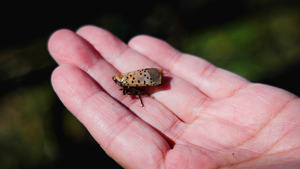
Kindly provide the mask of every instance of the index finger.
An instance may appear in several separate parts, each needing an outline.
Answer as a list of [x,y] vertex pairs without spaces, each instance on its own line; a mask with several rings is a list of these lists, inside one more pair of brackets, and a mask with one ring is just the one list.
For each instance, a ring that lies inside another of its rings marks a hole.
[[[103,29],[91,26],[84,26],[76,32],[82,37],[88,41],[101,55],[105,60],[121,72],[128,72],[134,70],[145,68],[161,68],[157,64],[133,49],[129,47],[119,40],[114,36]],[[201,110],[205,104],[208,104],[207,96],[206,96],[194,86],[188,82],[177,77],[167,71],[164,71],[165,77],[169,78],[163,78],[163,85],[152,90],[156,91],[150,95],[158,102],[165,107],[166,107],[184,122],[191,122],[197,118],[199,112],[194,110]],[[170,78],[172,80],[165,81]],[[145,102],[147,106],[147,99]]]
[[195,56],[187,54],[184,54],[175,49],[165,42],[161,40],[148,36],[142,35],[134,38],[130,41],[128,45],[135,50],[147,57],[151,60],[155,62],[177,76],[191,83],[195,86],[201,91],[211,98],[216,99],[226,98],[232,96],[235,92],[244,87],[249,83],[247,80],[233,73],[217,67],[205,60]]

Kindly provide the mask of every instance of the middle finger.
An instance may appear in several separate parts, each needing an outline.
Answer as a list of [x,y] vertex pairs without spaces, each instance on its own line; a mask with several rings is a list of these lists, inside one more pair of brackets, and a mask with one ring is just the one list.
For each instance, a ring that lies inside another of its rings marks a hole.
[[[103,57],[107,61],[114,66],[118,70],[123,73],[143,68],[148,68],[152,67],[156,68],[160,68],[156,63],[148,59],[139,53],[134,50],[130,48],[125,44],[105,30],[95,27],[91,26],[87,26],[80,29],[77,33],[83,37],[91,43],[94,47]],[[193,122],[198,116],[204,106],[203,106],[208,98],[199,90],[193,85],[188,82],[181,79],[164,70],[165,76],[168,77],[164,79],[172,79],[169,81],[162,81],[170,83],[155,88],[156,92],[152,94],[155,99],[167,107],[182,120],[188,123]],[[146,100],[144,104],[148,104]]]

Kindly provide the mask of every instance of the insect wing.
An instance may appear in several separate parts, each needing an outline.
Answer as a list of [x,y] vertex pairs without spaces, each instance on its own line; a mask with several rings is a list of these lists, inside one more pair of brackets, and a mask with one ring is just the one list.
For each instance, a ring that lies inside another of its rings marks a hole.
[[118,86],[123,86],[122,90],[124,95],[138,95],[142,105],[143,108],[145,106],[144,105],[142,101],[141,94],[145,94],[150,95],[135,87],[152,86],[157,86],[161,84],[162,83],[162,79],[163,71],[155,68],[144,68],[146,69],[141,69],[134,71],[114,76],[112,78],[116,84],[120,85]]
[[144,69],[141,69],[124,74],[120,75],[126,77],[125,80],[122,81],[122,86],[136,87],[151,86],[156,86],[161,84],[162,77],[163,73],[161,70],[154,68],[148,68]]

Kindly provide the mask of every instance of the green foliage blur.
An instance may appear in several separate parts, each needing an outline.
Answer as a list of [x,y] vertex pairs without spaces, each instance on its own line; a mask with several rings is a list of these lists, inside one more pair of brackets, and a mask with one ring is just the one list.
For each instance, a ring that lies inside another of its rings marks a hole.
[[263,14],[238,19],[233,22],[227,23],[221,27],[214,27],[196,32],[186,36],[181,47],[184,52],[190,53],[203,58],[211,62],[217,66],[236,73],[251,81],[258,81],[268,76],[274,76],[287,67],[300,62],[300,47],[299,30],[300,26],[299,19],[300,14],[299,10],[292,10],[277,11],[266,15],[261,15]]

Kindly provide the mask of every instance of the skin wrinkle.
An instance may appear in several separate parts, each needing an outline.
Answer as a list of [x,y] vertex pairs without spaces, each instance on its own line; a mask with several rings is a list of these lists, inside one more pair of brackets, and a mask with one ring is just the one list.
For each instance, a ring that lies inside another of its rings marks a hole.
[[[121,99],[119,98],[120,101],[124,104],[130,109],[132,109],[133,106],[134,108],[134,104],[140,104],[140,100],[138,99],[131,99],[131,95],[123,95],[122,93]],[[124,101],[128,98],[130,98],[130,101],[126,102]],[[134,94],[133,97],[136,97]]]
[[265,141],[261,141],[261,145],[267,150],[270,149],[267,147],[270,147],[266,144],[269,143],[269,139],[270,141],[269,136],[273,135],[270,133],[273,131],[271,131],[268,133],[268,137],[266,137],[266,141],[264,140]]
[[248,87],[251,83],[250,83],[247,81],[244,85],[244,83],[239,86],[239,87],[232,91],[232,95],[228,95],[228,97],[226,98],[229,98],[235,96],[237,94],[241,91],[242,91]]
[[161,162],[159,166],[158,167],[167,169],[165,168],[167,168],[166,165],[166,163],[167,165],[166,160],[167,155],[170,151],[171,150],[173,149],[168,149],[168,150],[163,152],[163,154]]
[[259,96],[262,95],[260,96],[265,96],[266,98],[270,98],[272,97],[268,97],[266,96],[271,96],[272,95],[273,97],[273,93],[269,91],[264,88],[262,88],[262,92],[263,91],[268,94],[263,95],[258,93],[255,94]]
[[[172,132],[169,131],[171,131],[175,128],[177,129],[173,131],[176,131],[174,132],[171,133],[178,133],[175,135],[173,135],[174,136],[169,138],[174,141],[176,143],[177,143],[179,139],[180,142],[180,139],[179,138],[184,134],[187,129],[187,126],[181,127],[181,125],[185,125],[186,124],[179,120],[175,120],[177,121],[171,125],[167,130],[161,132],[163,132],[167,134],[165,135],[169,137],[169,136],[173,134],[168,134]],[[178,126],[180,128],[179,131],[177,130]]]
[[[209,147],[209,145],[205,143],[202,143],[202,146],[194,144],[195,143],[190,142],[190,140],[185,139],[187,138],[182,138],[183,142],[182,140],[182,145],[191,145],[197,147],[198,147],[209,150],[207,147]],[[213,140],[212,141],[215,143]],[[212,151],[211,149],[210,151]],[[205,147],[207,148],[204,148]]]
[[[243,89],[247,88],[251,83],[250,83],[247,81],[245,81],[245,83],[240,84],[238,88],[237,86],[235,90],[234,88],[229,95],[229,92],[226,96],[222,95],[224,96],[217,99],[223,99],[232,97],[236,95],[237,94],[238,94],[243,91]],[[228,84],[232,86],[230,82],[226,81],[227,85]],[[221,70],[220,68],[217,68],[216,71]],[[225,84],[225,81],[223,81],[224,82]]]
[[243,92],[246,88],[250,86],[251,82],[250,84],[248,81],[244,84],[241,84],[239,87],[232,91],[232,95],[230,95],[226,98],[228,98],[232,97],[240,93],[241,92]]
[[168,65],[168,70],[169,72],[173,72],[173,70],[175,66],[178,61],[182,56],[184,54],[177,52],[176,51],[176,56],[174,53],[174,56],[170,62],[169,67]]
[[[210,153],[203,152],[203,154],[204,154],[210,158],[210,159],[214,159],[213,155],[214,154]],[[221,158],[223,159],[227,159],[227,160],[229,163],[228,159],[226,158],[227,156],[222,154],[219,152],[218,151],[218,155],[220,155],[224,157],[225,158]],[[222,165],[220,161],[215,161],[217,166],[218,166],[219,169],[221,165]]]
[[253,135],[253,136],[248,138],[248,139],[243,142],[242,143],[242,144],[236,146],[239,150],[243,150],[252,152],[253,153],[257,154],[259,155],[253,158],[251,158],[247,160],[241,161],[241,163],[244,162],[252,160],[258,158],[264,154],[265,153],[261,153],[259,152],[254,150],[250,150],[250,148],[246,148],[246,147],[241,148],[240,146],[243,145],[249,141],[253,138],[254,138],[255,135],[258,135],[257,134]]
[[[173,138],[169,136],[175,135],[173,134],[177,132],[174,132],[170,133],[164,130],[162,129],[164,128],[159,129],[152,126],[152,128],[159,131],[160,132],[165,133],[166,136],[170,138]],[[176,122],[181,122],[181,121],[177,119]],[[185,128],[183,127],[181,128],[184,128],[180,130],[182,130]],[[161,105],[163,106],[162,103]],[[150,123],[149,125],[151,126]],[[150,109],[149,111],[151,111]]]
[[[121,58],[123,55],[126,49],[118,49],[120,50],[115,50],[110,56],[106,56],[105,59],[105,61],[106,59],[108,63],[111,63],[111,65],[115,65],[117,63],[115,62],[119,60],[115,58]],[[116,66],[115,68],[119,71],[119,70]]]
[[[103,59],[98,59],[97,63],[94,64],[93,67],[90,68],[89,71],[94,72],[96,73],[93,73],[95,74],[89,72],[90,76],[94,79],[97,79],[93,77],[95,77],[100,76],[97,78],[101,78],[103,82],[101,83],[105,84],[109,84],[111,85],[107,86],[107,89],[111,88],[111,89],[115,87],[115,83],[113,83],[111,79],[107,78],[104,77],[106,76],[101,75],[101,73],[96,72],[92,69],[96,68],[94,67],[99,67],[97,66],[102,65],[101,62],[103,62]],[[116,100],[119,100],[114,96],[118,95],[114,93],[118,93],[119,95],[120,91],[118,90],[111,90],[108,94],[107,91],[104,89],[103,89],[100,83],[101,82],[99,82],[95,80],[99,87],[105,92],[109,95]],[[97,64],[99,63],[99,65]]]
[[[260,119],[261,115],[260,117],[258,113],[258,115],[255,113],[253,113],[258,111],[257,110],[253,110],[255,111],[251,111],[253,112],[251,113],[248,115],[254,119],[257,119],[257,115],[259,120]],[[240,112],[246,109],[243,109],[243,107],[231,104],[230,102],[229,105],[230,103],[232,107],[234,107],[237,112]],[[238,109],[242,109],[239,111],[238,110]],[[257,121],[258,121],[258,120],[254,120]]]
[[[173,134],[170,134],[171,129],[173,129],[173,127],[176,123],[180,123],[183,124],[185,123],[181,123],[183,122],[175,115],[177,117],[177,121],[176,119],[175,124],[173,123],[171,126],[171,128],[164,130],[158,129],[153,127],[154,129],[159,131],[163,133],[167,133],[165,135],[170,138],[174,138],[174,135],[173,137],[169,137]],[[173,112],[171,111],[170,110],[170,109],[160,102],[158,103],[163,107],[164,107],[171,113]],[[151,110],[148,111],[153,111],[153,110],[157,111],[154,109],[151,109],[151,106],[150,108]],[[180,130],[182,130],[187,127],[182,127],[184,128]],[[171,133],[175,133],[177,132],[173,132]]]
[[[210,158],[208,159],[215,159],[213,155],[214,154],[209,152],[209,153],[203,151],[200,151],[208,157]],[[220,164],[221,165],[219,161],[216,161],[216,166],[217,164],[218,168],[220,168]],[[202,146],[201,148],[203,148]],[[197,149],[199,149],[198,147]],[[215,152],[214,151],[214,153],[215,153]],[[219,154],[220,154],[220,153],[219,152]],[[226,159],[226,158],[225,157],[225,159]]]
[[[274,115],[272,119],[271,117],[269,121],[267,122],[269,123],[265,123],[268,124],[273,120],[273,119],[277,117],[277,115],[281,114],[286,106],[291,102],[292,102],[292,101],[297,99],[298,98],[294,97],[292,99],[288,101],[283,105],[279,111],[278,110],[275,116]],[[263,126],[265,127],[267,125]]]
[[[151,128],[155,128],[153,129],[157,130],[163,133],[167,133],[165,135],[170,138],[172,138],[169,136],[173,135],[169,133],[168,130],[163,130],[163,127],[162,129],[158,129],[154,127]],[[164,107],[168,110],[170,110],[162,104],[160,102],[160,105]],[[153,110],[157,111],[155,109],[151,109],[151,106],[150,109],[147,111],[155,111]],[[177,121],[181,122],[177,117],[176,123],[177,122],[179,122]],[[173,132],[171,133],[175,133],[177,132]],[[149,125],[151,126],[150,123]]]
[[158,152],[160,152],[162,157],[161,160],[157,161],[157,166],[154,168],[159,168],[159,165],[160,167],[163,163],[164,165],[166,155],[166,151],[167,153],[170,149],[171,148],[167,149],[167,151],[162,150],[160,147],[160,145],[159,147],[156,143],[155,145],[158,150],[161,150]]
[[[244,129],[243,127],[239,126],[236,124],[232,122],[230,122],[219,117],[214,115],[215,114],[209,114],[214,117],[215,117],[215,118],[220,120],[221,121],[229,123],[232,125],[236,126],[240,128],[244,131],[248,133],[249,133],[248,130]],[[240,147],[238,146],[242,145],[252,138],[253,137],[250,137],[243,142],[240,143],[242,144],[238,144],[234,146],[235,147]],[[223,145],[223,146],[229,148],[227,149],[234,148],[232,147],[228,147]]]
[[[246,162],[248,162],[252,160],[258,159],[262,157],[265,158],[263,156],[264,154],[257,153],[257,154],[261,154],[260,155],[251,159],[243,161],[240,162],[235,164],[236,165]],[[284,153],[284,150],[283,152],[271,154],[267,154],[269,155],[272,155],[277,154]],[[253,151],[252,151],[252,152],[256,153]],[[244,148],[243,150],[245,150]]]
[[[192,153],[190,152],[192,152],[190,147],[192,146],[196,147],[198,147],[192,144],[188,146],[187,147],[187,151],[188,149],[191,155]],[[182,145],[177,144],[177,147]],[[169,152],[173,150],[169,150],[168,153],[171,153]],[[175,145],[176,146],[175,144],[174,149],[176,149]],[[165,157],[166,159],[167,154]],[[184,146],[183,143],[182,146]],[[202,152],[203,154],[205,153],[203,152]],[[188,163],[187,161],[186,165]],[[210,156],[209,157],[212,159]],[[186,152],[185,154],[187,154]],[[208,155],[207,156],[208,158]],[[164,159],[164,161],[165,161],[165,160]],[[165,164],[165,166],[166,166],[166,165]],[[181,167],[182,169],[182,166]]]
[[[239,164],[249,161],[253,160],[254,159],[244,160],[244,161],[240,158],[237,157],[239,156],[235,155],[235,159],[236,158],[239,160],[235,160],[240,162],[234,162],[234,164],[232,164],[231,159],[230,161],[227,157],[229,156],[226,154],[221,154],[223,155],[226,160],[227,158],[228,163],[229,164],[224,166],[221,168],[229,167],[233,167]],[[221,151],[220,153],[222,153]]]
[[[229,164],[225,166],[231,166],[245,162],[240,158],[239,157],[238,155],[235,155],[235,158],[238,160],[231,161],[229,158],[228,154],[225,154],[226,153],[225,151],[223,155],[229,162]],[[249,161],[251,160],[247,160],[245,161]],[[240,162],[235,162],[238,161]]]
[[[236,114],[240,114],[241,111],[243,111],[243,108],[239,106],[239,107],[233,104],[234,103],[229,103],[233,108],[233,109],[235,113],[232,114],[234,114],[234,118],[232,118],[236,120],[235,116],[236,118]],[[239,110],[240,110],[240,111],[239,112]]]
[[[192,143],[185,139],[184,138],[185,142],[185,143],[189,143],[187,144],[180,144],[184,146],[185,145],[187,145],[201,148],[209,150],[207,148],[203,148],[206,146],[202,146],[196,145]],[[211,159],[214,159],[214,157],[213,153],[209,153],[201,152]],[[227,159],[228,161],[227,156],[226,154],[222,154],[222,151],[219,151],[218,154],[223,156],[224,158],[222,159]],[[214,153],[218,153],[216,151],[208,150],[214,152]],[[220,166],[220,164],[217,165]]]
[[262,156],[262,153],[261,153],[257,151],[252,150],[249,148],[245,148],[247,147],[243,148],[238,148],[239,150],[252,152],[253,153],[257,154],[259,155],[253,158],[250,158],[247,160],[244,161],[249,161],[253,159],[260,158],[258,157]]
[[[257,121],[262,122],[265,120],[262,118],[263,114],[263,112],[258,110],[257,107],[256,107],[254,111],[256,112],[252,114],[254,115],[252,116],[256,115],[257,117]],[[264,125],[260,128],[262,129],[267,125]]]
[[[224,152],[220,151],[219,154],[220,155],[222,155],[224,160],[225,159],[228,161],[223,163],[228,165],[226,165],[222,167],[231,166],[232,162],[233,163],[229,158],[228,154],[225,153],[227,152],[222,151]],[[241,161],[240,159],[239,161]]]
[[[237,137],[236,138],[238,139],[236,139],[238,143],[241,142],[242,142],[241,134],[242,135],[243,134],[242,131],[245,133],[248,133],[248,131],[244,130],[246,129],[240,128],[238,131]],[[236,147],[236,146],[235,145],[235,147]]]
[[[204,79],[203,76],[204,78],[204,74],[208,74],[208,76],[206,76],[206,79],[210,78],[217,70],[218,68],[211,64],[206,64],[205,68],[203,68],[203,69],[198,76],[199,77],[196,82],[196,87],[201,90],[201,83]],[[209,71],[208,70],[210,69],[213,68],[213,70]],[[204,94],[207,96],[205,93]]]
[[[234,114],[239,114],[243,111],[246,109],[242,109],[244,108],[236,105],[233,105],[233,103],[229,103],[237,113]],[[254,119],[256,119],[256,117],[255,113],[250,114],[252,115],[248,115]],[[239,123],[243,123],[241,122],[239,121]],[[251,134],[253,133],[248,133]],[[239,127],[241,127],[240,125]]]
[[[179,93],[188,93],[188,92],[187,88],[180,86],[176,89],[178,90],[176,91],[178,94],[178,98],[181,98],[182,102],[182,106],[183,106],[192,102],[194,102],[192,101],[196,99],[194,98],[193,98],[189,95],[185,94],[187,95],[180,95]],[[185,112],[185,114],[189,114],[190,116],[191,112],[190,114],[191,109],[189,109],[189,110]],[[182,110],[183,109],[181,106],[179,110]],[[197,88],[196,90],[198,90]]]
[[276,123],[281,124],[281,123],[288,124],[292,124],[296,126],[300,125],[298,124],[300,123],[292,122],[285,121],[281,120],[283,121],[276,121]]
[[[106,93],[102,91],[103,92],[99,92],[95,95],[93,96],[95,97],[90,97],[87,99],[86,99],[87,101],[83,104],[81,104],[85,106],[83,106],[79,109],[85,110],[89,110],[93,112],[95,112],[94,110],[96,109],[91,109],[91,107],[89,103],[91,102],[89,101],[94,102],[95,100],[96,95],[101,95],[106,94]],[[95,119],[97,117],[96,114],[97,113],[86,113],[89,115],[93,114],[92,115],[94,116],[88,116],[90,120],[91,119]],[[98,128],[98,125],[95,123],[93,123],[97,125],[89,125],[92,126],[93,130],[97,131],[100,130],[96,128]],[[103,109],[102,112],[105,112],[106,109]],[[102,97],[97,97],[100,98],[104,98]],[[100,126],[102,126],[101,124]],[[95,126],[97,127],[94,127]]]
[[[272,149],[270,148],[273,147],[276,143],[277,141],[278,143],[278,140],[274,142],[272,146],[271,147],[265,144],[268,143],[270,139],[269,138],[271,135],[272,137],[272,132],[275,132],[272,130],[268,133],[268,137],[267,137],[265,142],[263,142],[265,143],[261,145],[266,146],[264,147],[268,150]],[[285,135],[289,133],[288,131],[287,133],[283,134]],[[267,151],[265,152],[263,153],[265,154],[267,152],[269,152]],[[282,133],[279,134],[282,135]]]
[[[192,154],[192,151],[190,147],[187,147],[187,148],[189,152],[189,154]],[[186,168],[190,168],[188,167],[189,165],[188,166],[190,159],[189,157],[186,164]]]
[[[111,126],[109,127],[112,128],[118,124],[123,124],[122,127],[115,127],[115,129],[120,129],[118,130],[111,130],[111,131],[107,136],[106,134],[106,138],[104,142],[103,147],[106,151],[106,152],[110,152],[111,144],[112,146],[114,142],[118,135],[126,130],[135,120],[130,114],[125,115],[127,116],[123,116]],[[124,121],[127,123],[122,123]],[[112,150],[111,152],[113,152]],[[129,117],[131,118],[128,118]]]
[[[263,154],[267,154],[272,148],[273,147],[279,142],[287,135],[292,132],[295,128],[299,127],[300,123],[299,125],[295,126],[293,130],[291,130],[283,135],[282,136],[281,138],[274,142],[272,146],[270,146],[270,147],[267,151],[262,154],[263,156]],[[278,152],[281,153],[289,151],[290,150],[288,150],[283,151],[279,152],[281,151]],[[296,146],[294,149],[297,148]],[[277,153],[272,153],[275,154]],[[299,145],[298,147],[300,147]],[[293,149],[289,149],[291,150]]]
[[[160,142],[155,142],[155,141],[151,143],[153,143],[153,147],[152,145],[151,148],[155,147],[155,149],[161,150],[158,152],[160,152],[162,157],[164,158],[165,156],[164,157],[165,152],[164,154],[165,151],[160,148],[159,144],[156,144]],[[142,148],[143,146],[144,145],[139,142],[134,142],[137,144],[141,145]],[[137,127],[140,127],[136,125],[136,123],[130,123],[133,125]],[[139,136],[141,136],[135,132],[133,132],[134,135]],[[158,166],[161,164],[157,163],[159,161],[155,161],[156,165]],[[144,132],[144,131],[142,132],[146,134],[148,134]],[[155,159],[155,158],[152,157],[152,159]],[[171,148],[166,149],[168,150]],[[151,160],[153,161],[155,160]],[[161,159],[160,161],[162,161]]]
[[[140,120],[141,119],[155,130],[160,132],[163,133],[164,133],[164,130],[162,130],[166,127],[165,126],[161,126],[161,127],[160,129],[153,126],[152,124],[148,123],[149,122],[148,120],[155,118],[153,119],[157,118],[152,116],[152,117],[146,115],[146,116],[139,116]],[[155,112],[153,113],[157,112],[157,109],[153,109],[150,107],[149,109],[145,111],[146,110],[142,109],[144,115],[148,112],[147,111],[151,112]],[[160,105],[164,107],[166,107],[161,104]],[[168,122],[172,120],[168,119]],[[168,137],[169,137],[167,134],[165,135]],[[166,109],[168,110],[167,107]],[[145,120],[148,119],[147,121]]]
[[[215,140],[219,140],[214,137],[213,139],[209,139],[211,140],[210,143],[213,141],[215,143],[212,145],[220,145],[224,147],[227,147],[218,142]],[[216,150],[220,151],[222,149],[216,148],[219,146],[213,146],[209,145],[205,147],[209,147],[216,149],[215,150],[216,152]],[[216,136],[213,134],[214,133],[210,131],[208,127],[204,126],[202,126],[205,130],[206,128],[206,132],[207,130],[210,134]],[[210,150],[212,151],[211,148]],[[202,146],[204,147],[206,146]]]
[[193,118],[190,123],[192,123],[197,119],[199,118],[201,109],[202,109],[202,112],[206,112],[206,110],[212,103],[210,98],[206,97],[205,98],[204,100],[199,100],[198,104],[196,104],[195,108],[191,111],[193,111],[192,115],[196,115],[194,116],[194,120]]
[[[129,50],[129,48],[124,48],[123,45],[122,46],[117,49],[119,50],[114,50],[114,51],[113,53],[109,55],[110,54],[106,54],[107,56],[105,58],[107,61],[113,65],[114,65],[115,61],[118,61],[118,58],[121,58],[125,52]],[[98,51],[103,51],[100,49],[98,49]]]
[[[120,40],[114,36],[109,32],[105,32],[107,33],[103,33],[97,34],[97,38],[88,38],[89,43],[97,50],[95,51],[100,51],[103,53],[99,53],[103,56],[107,56],[105,57],[108,62],[111,62],[111,59],[110,61],[107,59],[112,58],[114,61],[117,55],[118,57],[117,52],[120,51],[119,54],[123,53],[123,50],[127,48],[123,43],[119,44],[118,50],[116,50],[115,49],[113,54],[105,53],[104,54],[104,50],[99,49],[98,46],[98,41],[100,42],[99,45],[102,45],[101,41],[98,40],[103,39],[108,39],[107,41],[115,43],[115,41],[119,42]],[[84,26],[83,29],[81,27],[77,32],[78,35],[79,33],[79,36],[82,36],[80,32],[83,31],[84,31]]]
[[170,146],[167,150],[166,148],[166,151],[162,150],[159,146],[157,146],[161,153],[162,158],[161,159],[158,163],[156,167],[156,168],[160,168],[158,167],[161,166],[164,164],[165,164],[167,153],[171,150]]
[[[233,122],[228,121],[220,117],[213,114],[209,114],[214,117],[215,117],[215,118],[220,120],[221,121],[229,123],[232,125],[234,125],[242,129],[247,133],[250,135],[252,135],[252,133],[250,133],[247,129],[242,126],[240,126],[237,124]],[[234,109],[238,112],[239,112],[236,108],[238,107],[236,106],[231,103],[230,103]],[[238,114],[237,112],[236,114]]]
[[90,64],[90,66],[89,66],[85,69],[83,69],[84,71],[92,77],[95,77],[95,73],[92,72],[94,72],[93,69],[95,66],[98,66],[96,65],[102,61],[102,58],[99,58],[97,57],[96,61]]
[[[259,158],[259,157],[264,155],[265,154],[275,146],[273,145],[275,145],[283,138],[284,138],[285,135],[288,135],[286,134],[284,135],[279,139],[275,142],[274,142],[272,146],[263,153],[258,153],[254,151],[251,151],[258,154],[261,154],[257,157],[253,158],[254,159]],[[261,129],[262,130],[260,130],[251,137],[251,138],[255,138],[258,134],[262,132],[262,131],[265,127],[266,126],[272,121],[272,119],[273,119],[279,114],[281,113],[277,113],[273,118],[268,121]],[[285,107],[286,107],[288,103],[295,99],[295,98],[285,104],[280,111],[277,112],[281,112],[284,108]],[[244,143],[245,143],[248,141],[246,140]],[[248,140],[249,142],[250,137]],[[246,148],[242,149],[245,150],[245,149]],[[287,133],[289,133],[288,131]],[[242,143],[241,145],[243,145]],[[287,149],[286,151],[288,151]]]
[[98,89],[100,88],[93,88],[95,87],[91,88],[94,90],[88,90],[90,91],[89,94],[89,95],[81,100],[81,102],[76,102],[77,105],[80,110],[85,108],[84,104],[85,105],[88,105],[86,104],[91,102],[89,101],[93,102],[94,97],[91,96],[96,96],[96,94],[101,94],[105,92],[101,90]]
[[[255,95],[258,99],[260,99],[260,101],[264,102],[266,105],[271,106],[270,102],[269,104],[267,100],[268,99],[263,99],[264,95],[262,94],[254,93],[256,92],[251,91],[250,93]],[[264,97],[267,98],[269,97]],[[259,100],[257,101],[259,102]],[[267,95],[265,95],[265,96],[266,96]]]
[[[220,121],[226,123],[228,123],[241,129],[247,133],[248,133],[248,131],[242,127],[237,125],[237,124],[234,123],[226,120],[214,115],[211,115]],[[233,148],[234,147],[230,147],[220,144],[221,145],[228,148],[229,150],[229,148]],[[233,146],[235,147],[239,146],[237,145]]]

